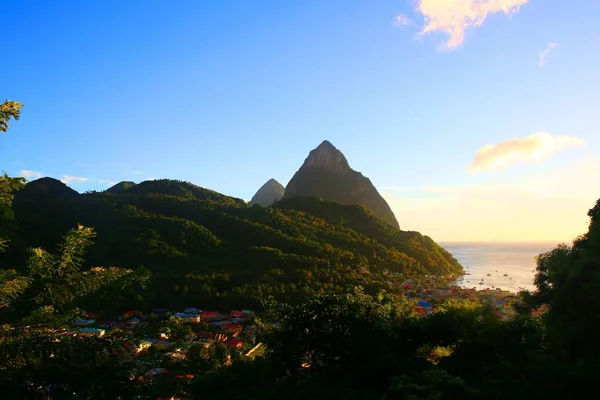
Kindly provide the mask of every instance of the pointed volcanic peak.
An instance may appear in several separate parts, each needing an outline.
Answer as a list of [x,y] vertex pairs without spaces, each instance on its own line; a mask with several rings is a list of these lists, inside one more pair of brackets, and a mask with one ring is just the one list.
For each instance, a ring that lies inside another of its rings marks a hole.
[[327,140],[325,140],[316,148],[311,151],[300,169],[317,168],[324,168],[331,172],[344,173],[351,171],[351,169],[347,160],[343,153]]
[[323,199],[344,204],[359,204],[365,207],[380,219],[399,229],[399,225],[393,212],[385,200],[379,193],[369,179],[358,172],[351,169],[347,160],[340,150],[326,140],[321,143],[318,147],[311,151],[301,167],[295,174],[286,187],[283,199],[287,199],[295,197],[319,197]]
[[22,200],[37,199],[43,198],[48,199],[71,199],[77,197],[79,193],[68,186],[59,180],[48,177],[44,177],[27,183],[23,189],[17,193],[17,197]]
[[122,181],[105,190],[106,193],[110,193],[115,194],[121,193],[130,188],[136,185],[136,183],[131,181]]
[[248,204],[251,205],[257,204],[265,207],[270,206],[284,197],[285,189],[278,181],[274,179],[270,179],[260,188],[252,198]]

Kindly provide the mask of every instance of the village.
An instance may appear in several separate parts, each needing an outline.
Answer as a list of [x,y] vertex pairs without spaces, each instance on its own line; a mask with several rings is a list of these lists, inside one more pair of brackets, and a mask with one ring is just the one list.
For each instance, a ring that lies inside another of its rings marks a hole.
[[500,288],[487,288],[483,289],[471,288],[463,288],[457,285],[445,286],[438,287],[434,284],[418,284],[409,279],[401,284],[402,288],[407,298],[418,301],[414,310],[420,315],[428,315],[435,311],[435,309],[450,300],[469,300],[476,303],[489,303],[493,308],[496,315],[506,320],[512,318],[515,314],[513,306],[521,300],[517,294]]
[[[155,309],[145,314],[137,310],[130,310],[112,319],[102,318],[102,313],[90,312],[86,313],[84,318],[72,321],[69,328],[62,330],[61,334],[82,337],[113,338],[115,332],[126,338],[121,345],[125,362],[129,361],[130,380],[149,382],[159,378],[190,383],[194,376],[193,363],[201,359],[212,361],[219,360],[220,365],[226,366],[232,364],[232,358],[240,357],[253,358],[264,353],[266,346],[259,340],[260,334],[258,326],[277,328],[280,323],[270,323],[258,322],[254,310],[233,310],[228,312],[204,311],[191,306],[182,311],[170,312],[166,309]],[[516,315],[513,306],[520,301],[517,294],[499,288],[491,289],[462,288],[455,285],[437,287],[431,282],[425,284],[408,280],[402,283],[402,291],[411,304],[416,315],[424,318],[433,313],[441,311],[452,300],[465,301],[473,305],[488,304],[492,306],[495,314],[506,321]]]
[[[176,343],[169,340],[172,336],[169,327],[157,328],[157,322],[177,321],[190,327],[185,338],[177,338],[177,351],[170,356],[175,359],[185,359],[186,347],[197,342],[209,346],[220,343],[228,348],[241,350],[246,349],[246,354],[254,351],[261,344],[257,339],[258,329],[255,323],[255,312],[250,310],[235,310],[225,313],[217,311],[205,311],[192,307],[179,312],[170,312],[165,309],[154,309],[151,313],[144,315],[141,311],[131,310],[114,319],[104,320],[99,318],[99,313],[93,312],[86,313],[85,318],[73,321],[70,328],[64,331],[64,334],[102,337],[113,329],[119,329],[133,337],[143,337],[131,347],[133,356],[151,347],[168,349]],[[469,300],[479,303],[488,303],[492,305],[495,313],[504,319],[508,319],[514,316],[513,305],[520,300],[516,294],[500,288],[490,289],[462,288],[456,285],[439,287],[416,284],[407,279],[402,286],[405,296],[414,302],[414,309],[418,315],[427,316],[449,300]]]
[[99,318],[101,313],[91,312],[86,313],[84,318],[73,321],[69,328],[62,330],[62,335],[104,338],[117,331],[123,333],[128,339],[122,345],[122,350],[128,359],[137,361],[138,368],[131,370],[131,379],[145,380],[161,374],[173,374],[177,377],[194,378],[176,365],[187,359],[190,351],[195,347],[205,350],[204,358],[208,357],[208,350],[217,346],[226,348],[224,364],[230,363],[232,354],[236,353],[248,357],[260,354],[265,349],[257,339],[258,330],[255,324],[255,312],[250,310],[233,310],[227,313],[215,311],[205,311],[191,307],[179,312],[170,312],[165,309],[154,309],[151,313],[145,314],[137,310],[130,310],[113,319]]

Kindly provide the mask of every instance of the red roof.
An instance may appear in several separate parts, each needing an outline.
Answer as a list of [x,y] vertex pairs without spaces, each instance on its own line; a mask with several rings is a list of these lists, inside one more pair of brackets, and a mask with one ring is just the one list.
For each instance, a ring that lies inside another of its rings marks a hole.
[[230,324],[226,323],[220,325],[222,329],[227,330],[225,331],[237,332],[242,330],[242,325],[236,324]]
[[205,311],[201,313],[202,317],[212,317],[221,315],[218,313],[220,312],[215,311]]

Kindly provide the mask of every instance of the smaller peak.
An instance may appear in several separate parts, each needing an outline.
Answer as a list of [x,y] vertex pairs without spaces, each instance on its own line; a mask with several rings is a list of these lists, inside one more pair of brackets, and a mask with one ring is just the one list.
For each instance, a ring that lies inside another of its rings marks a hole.
[[273,185],[273,184],[277,185],[282,186],[276,179],[272,178],[268,180],[265,184],[266,185]]
[[325,140],[315,149],[323,149],[327,148],[332,149],[338,150],[337,149],[330,141],[326,140]]
[[248,203],[250,205],[258,204],[266,207],[271,205],[280,200],[283,196],[285,192],[285,188],[276,180],[272,178],[265,183],[256,193]]

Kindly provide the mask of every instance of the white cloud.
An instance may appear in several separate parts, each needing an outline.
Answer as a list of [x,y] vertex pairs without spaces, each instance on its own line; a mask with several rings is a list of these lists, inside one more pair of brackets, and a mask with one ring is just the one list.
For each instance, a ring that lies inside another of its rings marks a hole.
[[496,170],[506,168],[513,164],[540,161],[548,158],[561,151],[571,148],[578,148],[585,147],[586,143],[585,139],[564,135],[551,135],[545,132],[539,132],[523,138],[514,138],[495,144],[489,144],[481,148],[477,151],[473,160],[468,169],[471,172],[477,172],[489,170]]
[[530,0],[416,0],[416,5],[417,11],[423,15],[425,19],[425,23],[419,35],[420,36],[430,33],[437,32],[445,33],[450,37],[443,47],[450,49],[460,46],[463,42],[465,38],[465,33],[468,28],[475,27],[482,25],[489,14],[504,13],[510,16],[518,11],[520,7]]
[[43,175],[42,173],[38,171],[28,170],[21,170],[20,173],[21,176],[27,178],[28,180],[31,179],[38,179],[42,177]]
[[550,169],[520,176],[520,179],[488,180],[484,184],[469,183],[462,185],[434,185],[415,188],[416,194],[400,194],[393,192],[381,192],[396,215],[403,230],[416,230],[439,241],[569,241],[586,231],[588,222],[587,212],[600,196],[598,189],[591,183],[600,181],[600,156],[587,155],[579,160]]
[[85,177],[72,176],[68,175],[64,175],[60,182],[62,182],[66,184],[75,183],[80,183],[87,182],[89,179]]
[[87,182],[101,183],[107,185],[113,185],[116,183],[111,181],[100,179],[96,179],[84,177],[67,175],[64,175],[62,179],[60,180],[65,184],[75,184]]
[[414,24],[413,23],[413,21],[408,17],[404,15],[400,14],[396,16],[395,20],[395,24],[405,26]]
[[550,52],[554,47],[558,46],[558,43],[549,43],[545,49],[539,52],[538,57],[538,64],[541,68],[542,67],[546,64],[547,60],[547,58]]

